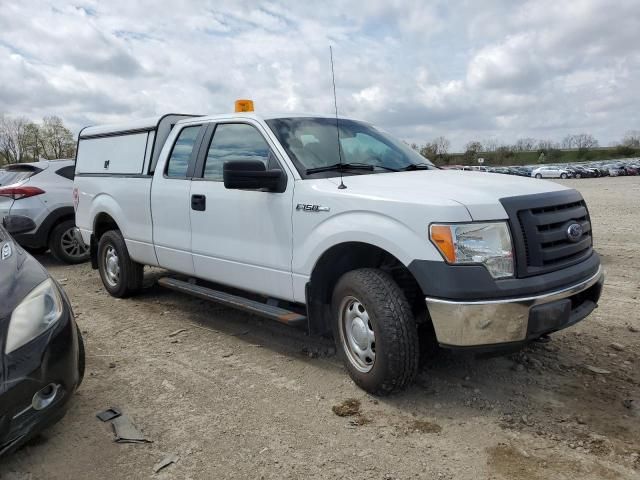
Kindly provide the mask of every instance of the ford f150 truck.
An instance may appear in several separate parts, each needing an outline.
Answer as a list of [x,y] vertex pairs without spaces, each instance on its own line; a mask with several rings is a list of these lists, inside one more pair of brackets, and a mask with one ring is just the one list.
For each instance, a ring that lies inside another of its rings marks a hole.
[[79,133],[74,193],[77,224],[107,291],[116,298],[129,296],[141,289],[144,265],[159,266],[170,272],[158,282],[164,286],[294,325],[303,325],[312,334],[332,334],[351,377],[360,387],[375,394],[388,394],[408,386],[416,375],[422,354],[435,346],[483,350],[511,349],[581,321],[596,307],[604,280],[598,255],[594,250],[589,212],[580,192],[555,183],[476,172],[441,170],[400,141],[369,124],[345,118],[304,115],[262,115],[240,112],[214,116],[171,115],[124,125],[87,127]]

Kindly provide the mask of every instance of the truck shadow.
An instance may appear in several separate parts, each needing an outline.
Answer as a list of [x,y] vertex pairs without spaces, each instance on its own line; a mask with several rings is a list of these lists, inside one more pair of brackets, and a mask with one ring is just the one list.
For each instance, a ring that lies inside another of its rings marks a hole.
[[[461,422],[477,422],[479,418],[490,419],[504,430],[526,433],[553,441],[559,439],[577,445],[581,443],[597,452],[636,451],[640,451],[640,422],[635,411],[625,406],[625,401],[640,398],[638,372],[629,366],[640,362],[637,349],[628,348],[624,355],[625,365],[620,357],[594,358],[593,352],[606,350],[605,340],[569,330],[555,334],[550,344],[532,344],[516,354],[490,358],[477,358],[473,354],[442,351],[423,366],[414,385],[406,391],[390,397],[375,398],[352,386],[346,389],[359,398],[375,399],[383,409],[373,418],[374,423],[386,425],[403,425],[410,419],[421,418],[444,422],[451,418]],[[260,346],[278,354],[346,378],[347,374],[330,338],[308,336],[304,329],[298,329],[160,287],[155,281],[166,273],[156,268],[145,272],[145,289],[134,299],[146,310],[157,314],[178,315],[184,322],[181,327],[198,329],[204,339],[221,335],[233,337],[251,346]],[[60,264],[46,254],[41,260],[44,266]],[[100,279],[92,275],[92,287],[100,288]],[[607,373],[596,373],[587,367],[595,365]]]
[[[491,418],[504,430],[523,432],[552,440],[561,435],[567,442],[600,452],[622,451],[631,445],[640,450],[638,431],[640,423],[624,405],[632,385],[639,395],[638,382],[626,373],[612,368],[606,378],[585,368],[588,360],[576,345],[575,332],[557,333],[550,344],[533,344],[514,354],[494,357],[477,357],[470,353],[442,351],[421,368],[415,385],[406,391],[391,397],[376,399],[401,417],[456,418],[462,421],[473,421],[479,417]],[[309,337],[305,331],[179,294],[169,293],[156,286],[152,286],[143,294],[152,298],[167,295],[185,297],[194,323],[215,332],[237,337],[243,341],[310,364],[315,368],[334,371],[341,375],[347,376],[331,338]],[[587,349],[597,350],[603,346],[591,345]]]

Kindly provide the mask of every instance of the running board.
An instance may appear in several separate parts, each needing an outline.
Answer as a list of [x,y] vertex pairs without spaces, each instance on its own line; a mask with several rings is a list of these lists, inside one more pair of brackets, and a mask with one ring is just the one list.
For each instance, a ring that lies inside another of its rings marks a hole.
[[197,285],[171,277],[163,277],[158,280],[159,285],[170,289],[237,309],[253,314],[268,318],[291,326],[307,326],[307,317],[298,313],[278,307],[266,304],[224,292]]

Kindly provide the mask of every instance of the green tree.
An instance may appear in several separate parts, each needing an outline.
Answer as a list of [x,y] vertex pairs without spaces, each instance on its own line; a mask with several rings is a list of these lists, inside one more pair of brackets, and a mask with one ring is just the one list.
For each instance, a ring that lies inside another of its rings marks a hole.
[[46,159],[52,159],[69,158],[75,155],[75,142],[71,131],[65,126],[60,118],[56,116],[48,116],[43,118],[43,122],[40,128],[40,142],[43,154]]
[[44,154],[42,145],[40,127],[39,125],[33,122],[28,122],[25,126],[25,153],[29,161],[38,161]]

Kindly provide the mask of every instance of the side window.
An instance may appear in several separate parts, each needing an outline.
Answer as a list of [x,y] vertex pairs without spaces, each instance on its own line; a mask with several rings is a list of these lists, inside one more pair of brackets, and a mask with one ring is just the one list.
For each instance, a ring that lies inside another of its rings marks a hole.
[[267,168],[276,167],[276,163],[265,140],[255,127],[247,124],[219,124],[216,128],[206,157],[203,177],[208,180],[223,181],[223,164],[228,161],[247,160],[261,160]]
[[197,126],[185,127],[180,133],[174,145],[166,167],[166,176],[172,178],[186,178],[189,163],[196,139],[200,130],[201,126]]
[[61,168],[55,172],[56,174],[61,176],[70,180],[74,180],[75,170],[75,166],[73,165],[68,165],[70,166],[63,167]]

